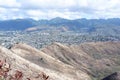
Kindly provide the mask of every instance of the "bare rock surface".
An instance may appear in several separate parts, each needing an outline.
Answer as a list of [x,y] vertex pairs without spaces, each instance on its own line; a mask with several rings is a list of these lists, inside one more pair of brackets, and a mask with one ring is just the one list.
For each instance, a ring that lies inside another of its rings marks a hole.
[[120,72],[116,72],[112,74],[101,80],[120,80]]

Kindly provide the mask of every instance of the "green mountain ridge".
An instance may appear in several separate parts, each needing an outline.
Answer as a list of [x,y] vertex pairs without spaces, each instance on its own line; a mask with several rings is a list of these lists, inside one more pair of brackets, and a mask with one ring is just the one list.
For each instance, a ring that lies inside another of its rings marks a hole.
[[[58,18],[54,18],[50,20],[38,20],[38,21],[31,19],[22,19],[10,20],[0,21],[0,30],[24,30],[28,29],[32,27],[37,27],[37,30],[55,30],[67,31],[82,32],[94,32],[98,30],[104,29],[107,30],[107,29],[114,30],[118,32],[120,31],[119,28],[120,30],[120,20],[119,18],[103,19],[80,19],[70,20],[57,17]],[[64,30],[63,30],[63,26],[66,29]],[[43,29],[44,28],[46,29]]]

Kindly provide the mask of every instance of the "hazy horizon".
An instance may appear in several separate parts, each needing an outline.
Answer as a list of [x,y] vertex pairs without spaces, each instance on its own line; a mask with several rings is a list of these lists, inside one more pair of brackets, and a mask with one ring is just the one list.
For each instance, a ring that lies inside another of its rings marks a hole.
[[4,20],[17,19],[31,18],[36,20],[45,19],[51,19],[57,17],[65,18],[66,19],[78,19],[82,18],[91,19],[99,19],[116,18],[120,18],[120,13],[119,15],[120,9],[120,1],[118,0],[58,0],[60,1],[54,0],[0,0],[0,15],[1,19],[0,20]]
[[115,19],[120,19],[120,18],[92,18],[90,19],[86,18],[82,18],[70,19],[59,17],[53,17],[55,18],[47,19],[42,18],[44,19],[37,19],[37,20],[33,18],[20,18],[10,19],[0,20],[1,21],[14,20],[23,20],[28,19],[29,21],[29,19],[37,21],[42,20],[49,20],[47,21],[58,18],[62,19],[71,20],[78,20],[76,19],[80,20],[79,19],[92,20],[102,20]]

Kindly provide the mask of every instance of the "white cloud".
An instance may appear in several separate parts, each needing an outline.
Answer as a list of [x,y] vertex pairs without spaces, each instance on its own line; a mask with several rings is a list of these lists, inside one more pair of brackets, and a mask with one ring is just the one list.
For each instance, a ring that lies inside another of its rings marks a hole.
[[119,12],[120,14],[120,0],[0,0],[0,17],[3,19],[9,19],[22,18],[26,18],[43,19],[50,19],[56,17],[61,17],[70,19],[83,18],[107,18],[120,17]]
[[24,5],[23,8],[28,8],[29,10],[29,8],[33,9],[31,8],[36,9],[53,9],[62,8],[66,8],[71,7],[76,5],[76,1],[74,0],[28,0],[30,1],[26,0],[22,0],[20,1],[21,5]]
[[15,0],[0,0],[0,7],[4,7],[8,8],[15,7],[20,7],[21,6],[20,3],[19,3]]

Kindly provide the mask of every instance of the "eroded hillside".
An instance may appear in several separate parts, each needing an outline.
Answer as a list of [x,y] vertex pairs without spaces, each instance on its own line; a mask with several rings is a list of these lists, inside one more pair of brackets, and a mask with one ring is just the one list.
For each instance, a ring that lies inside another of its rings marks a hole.
[[[62,72],[50,69],[49,70],[49,66],[50,65],[46,65],[47,66],[45,67],[42,66],[42,65],[35,63],[37,64],[31,63],[33,62],[29,60],[29,62],[27,59],[23,58],[18,55],[15,55],[18,53],[14,53],[14,52],[3,47],[0,47],[0,58],[1,60],[5,60],[6,58],[6,61],[9,65],[10,63],[11,69],[9,73],[10,74],[14,74],[15,71],[18,70],[22,72],[24,76],[23,80],[29,80],[26,78],[30,78],[32,80],[46,80],[46,79],[39,78],[35,78],[39,75],[37,74],[44,73],[49,76],[49,79],[48,80],[64,80],[62,79],[67,80],[79,80],[77,79],[86,80],[90,80],[90,77],[85,73],[79,70],[78,71],[73,68],[63,64],[61,63],[63,62],[58,61],[58,63],[60,62],[61,64],[61,66],[56,64],[57,60],[55,63],[58,68],[63,66],[62,70],[61,70]],[[53,60],[55,61],[55,59],[53,59],[52,58],[48,56],[48,57],[47,56],[45,57],[41,56],[47,60],[47,57],[48,59],[52,61]],[[70,73],[67,73],[69,69],[74,69],[70,71],[68,72]],[[30,47],[25,46],[27,47],[26,48],[24,47],[23,49],[26,49]],[[49,64],[52,65],[52,63],[50,64],[48,61],[48,64]],[[75,75],[71,76],[73,75],[71,74],[77,74]],[[77,75],[81,75],[82,76],[77,76]],[[22,53],[23,54],[25,55],[25,53]],[[30,49],[28,50],[32,51]],[[22,50],[23,52],[24,52],[24,50]],[[33,54],[35,55],[37,53]],[[39,60],[38,62],[40,63]],[[47,69],[46,67],[47,67],[48,66],[48,67]],[[63,72],[65,71],[66,73]],[[34,57],[36,56],[32,56]],[[34,48],[33,49],[34,51]],[[19,50],[18,51],[19,53]],[[42,56],[42,53],[41,54]]]
[[[6,61],[10,64],[12,69],[9,74],[12,74],[15,70],[19,70],[23,72],[24,74],[24,80],[27,78],[31,78],[33,80],[38,74],[44,72],[47,76],[48,74],[49,78],[48,80],[100,80],[109,75],[115,72],[120,71],[120,42],[95,42],[85,43],[78,45],[67,45],[55,42],[55,43],[52,44],[39,50],[24,43],[21,43],[15,44],[8,49],[3,47],[0,47],[0,59],[2,60],[6,59]],[[37,80],[41,80],[43,79],[39,79]]]
[[85,80],[90,80],[90,78],[87,73],[83,72],[83,71],[72,66],[64,63],[58,59],[55,58],[40,51],[26,44],[18,43],[20,44],[16,44],[12,47],[10,49],[12,52],[24,58],[25,59],[26,59],[44,68],[46,68],[50,70],[58,72],[69,78],[71,79],[69,80],[80,80],[78,79]]
[[120,42],[93,42],[89,43],[84,43],[80,45],[63,45],[59,43],[53,43],[53,44],[42,49],[40,50],[47,54],[57,59],[58,59],[63,62],[77,68],[78,69],[82,70],[92,76],[98,79],[98,80],[103,78],[105,76],[109,75],[109,74],[114,72],[120,70],[120,57],[119,59],[120,55]]

